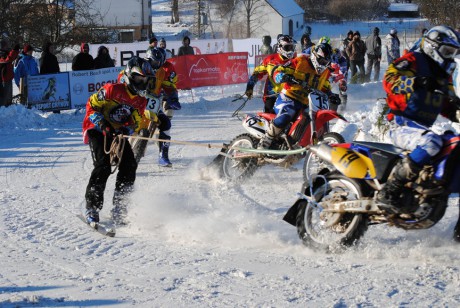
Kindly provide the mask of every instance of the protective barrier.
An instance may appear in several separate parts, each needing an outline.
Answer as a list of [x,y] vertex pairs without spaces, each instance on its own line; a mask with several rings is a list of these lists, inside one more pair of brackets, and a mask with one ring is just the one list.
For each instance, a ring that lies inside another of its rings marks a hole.
[[[104,84],[116,82],[118,74],[124,67],[115,67],[94,70],[63,72],[65,73],[31,76],[28,79],[28,106],[32,108],[47,111],[85,108],[88,97],[99,90]],[[216,86],[242,83],[246,83],[248,79],[248,52],[238,52],[236,53],[226,53],[199,55],[194,55],[175,57],[167,60],[174,64],[178,78],[177,89],[188,89],[205,86]]]

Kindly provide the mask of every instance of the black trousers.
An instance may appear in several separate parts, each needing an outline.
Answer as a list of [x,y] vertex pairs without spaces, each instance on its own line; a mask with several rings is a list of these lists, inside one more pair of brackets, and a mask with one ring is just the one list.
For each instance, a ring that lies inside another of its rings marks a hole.
[[[107,181],[111,173],[110,157],[109,154],[105,154],[104,147],[104,135],[100,132],[94,129],[88,131],[89,143],[92,155],[94,167],[88,183],[85,196],[86,202],[86,208],[91,208],[102,209],[104,201],[104,193]],[[114,196],[121,196],[131,191],[135,181],[136,176],[137,164],[130,144],[126,140],[121,160],[118,169]],[[109,137],[107,139],[107,151],[109,150],[113,139]]]

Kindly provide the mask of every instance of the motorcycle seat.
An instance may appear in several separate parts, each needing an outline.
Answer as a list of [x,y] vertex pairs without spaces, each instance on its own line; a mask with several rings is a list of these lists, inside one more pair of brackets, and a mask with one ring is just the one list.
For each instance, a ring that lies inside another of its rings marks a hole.
[[398,155],[405,151],[404,149],[397,147],[392,144],[375,142],[361,141],[354,141],[353,143],[355,144],[364,146],[373,149],[381,150],[392,154]]
[[262,112],[258,112],[257,115],[269,121],[273,120],[276,116],[276,114]]

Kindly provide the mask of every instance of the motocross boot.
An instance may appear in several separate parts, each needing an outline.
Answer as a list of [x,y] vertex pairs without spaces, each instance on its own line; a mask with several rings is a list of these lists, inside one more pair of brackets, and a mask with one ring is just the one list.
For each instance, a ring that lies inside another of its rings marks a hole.
[[273,122],[270,122],[269,126],[264,136],[260,141],[257,148],[260,149],[268,149],[270,146],[274,138],[278,137],[278,136],[282,131],[282,129],[274,125]]
[[[169,159],[169,149],[170,143],[168,142],[159,142],[159,158],[158,165],[162,167],[172,167],[172,164]],[[160,139],[169,140],[171,139],[171,137],[165,134],[161,133],[160,134]]]
[[453,238],[456,242],[460,243],[460,214],[459,212],[459,217],[456,225],[454,229],[454,234]]
[[382,190],[378,192],[377,196],[378,206],[380,209],[392,214],[399,214],[401,209],[403,205],[400,202],[400,196],[403,190],[405,184],[415,180],[422,168],[422,167],[413,162],[409,157],[405,157],[397,163],[393,168],[389,177],[385,185]]

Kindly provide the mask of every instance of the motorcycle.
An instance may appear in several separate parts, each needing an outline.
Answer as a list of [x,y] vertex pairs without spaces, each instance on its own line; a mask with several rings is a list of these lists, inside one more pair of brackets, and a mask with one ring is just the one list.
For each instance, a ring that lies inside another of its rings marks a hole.
[[406,185],[401,195],[400,205],[403,205],[399,214],[391,214],[379,209],[376,195],[388,179],[390,173],[396,163],[409,153],[390,144],[358,141],[346,144],[324,144],[312,145],[309,150],[333,167],[322,170],[303,185],[299,198],[282,219],[297,228],[297,232],[304,245],[320,249],[331,249],[353,245],[364,235],[370,225],[386,223],[407,230],[426,229],[435,225],[445,215],[449,194],[460,192],[460,136],[450,132],[442,134],[443,144],[441,152],[433,158],[431,164],[423,167],[416,180]]
[[249,132],[236,136],[220,153],[223,157],[221,160],[221,175],[225,178],[231,181],[238,181],[243,180],[252,176],[258,167],[267,164],[271,164],[288,168],[306,156],[303,148],[310,144],[314,144],[319,142],[334,143],[341,143],[345,142],[343,137],[339,134],[334,132],[329,132],[328,122],[334,119],[340,119],[345,120],[342,116],[335,111],[329,109],[329,102],[326,94],[316,89],[312,89],[308,95],[308,108],[302,108],[299,113],[295,121],[288,126],[277,139],[273,140],[272,144],[268,151],[261,151],[262,153],[250,153],[237,149],[240,148],[256,149],[260,141],[264,136],[269,124],[277,116],[274,114],[259,112],[256,114],[248,114],[243,117],[242,125]]

